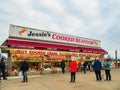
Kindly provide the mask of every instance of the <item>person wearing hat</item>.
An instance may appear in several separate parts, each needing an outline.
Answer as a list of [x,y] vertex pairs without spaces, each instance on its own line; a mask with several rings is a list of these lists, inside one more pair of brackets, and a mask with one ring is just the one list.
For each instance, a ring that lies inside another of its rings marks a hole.
[[[4,58],[1,58],[0,67],[0,77],[1,77],[1,72],[2,74],[3,80],[4,80],[8,79],[6,78],[5,69],[5,65]],[[1,79],[1,78],[0,78],[0,79]]]
[[74,60],[72,60],[71,64],[70,62],[70,67],[71,77],[71,81],[69,82],[75,82],[77,69],[77,62]]

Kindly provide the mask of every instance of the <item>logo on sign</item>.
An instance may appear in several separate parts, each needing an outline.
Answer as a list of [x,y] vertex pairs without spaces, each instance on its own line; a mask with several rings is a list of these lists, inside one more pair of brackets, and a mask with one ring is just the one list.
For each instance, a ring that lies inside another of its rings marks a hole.
[[21,36],[26,32],[28,31],[24,28],[22,29],[17,33]]
[[95,39],[94,41],[93,41],[96,46],[99,44]]
[[[20,36],[23,36],[23,34],[25,34],[26,33],[28,37],[29,36],[29,37],[50,37],[52,35],[48,32],[43,31],[43,32],[39,32],[39,33],[31,31],[28,32],[28,30],[26,28],[21,29],[18,33]],[[27,33],[26,32],[27,32]]]

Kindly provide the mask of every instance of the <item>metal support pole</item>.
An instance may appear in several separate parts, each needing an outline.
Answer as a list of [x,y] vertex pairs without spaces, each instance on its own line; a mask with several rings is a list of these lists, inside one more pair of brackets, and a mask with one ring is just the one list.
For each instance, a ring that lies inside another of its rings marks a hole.
[[115,65],[117,68],[118,64],[117,54],[117,50],[115,50],[115,60],[116,60]]

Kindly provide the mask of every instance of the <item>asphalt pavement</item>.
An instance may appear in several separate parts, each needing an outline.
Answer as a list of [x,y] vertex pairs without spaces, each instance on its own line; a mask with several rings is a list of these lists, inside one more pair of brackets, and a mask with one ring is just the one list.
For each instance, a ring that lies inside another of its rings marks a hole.
[[22,83],[22,78],[16,76],[12,77],[8,77],[8,79],[6,80],[1,80],[0,86],[0,90],[120,90],[120,68],[115,68],[117,69],[112,69],[111,72],[112,80],[110,81],[104,81],[105,77],[104,70],[102,70],[102,74],[104,79],[101,81],[96,81],[95,74],[94,72],[87,71],[87,73],[85,74],[82,72],[77,72],[76,75],[76,81],[75,83],[71,83],[69,82],[70,80],[70,73],[68,72],[64,74],[60,73],[52,74],[34,75],[30,75],[28,76],[29,80],[30,81]]

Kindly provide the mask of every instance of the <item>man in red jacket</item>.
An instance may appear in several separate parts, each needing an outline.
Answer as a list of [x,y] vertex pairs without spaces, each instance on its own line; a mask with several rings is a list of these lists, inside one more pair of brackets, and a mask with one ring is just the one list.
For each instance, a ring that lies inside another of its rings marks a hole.
[[77,62],[74,60],[72,60],[71,64],[70,62],[70,67],[71,77],[71,81],[69,82],[75,82],[75,80],[77,69]]

